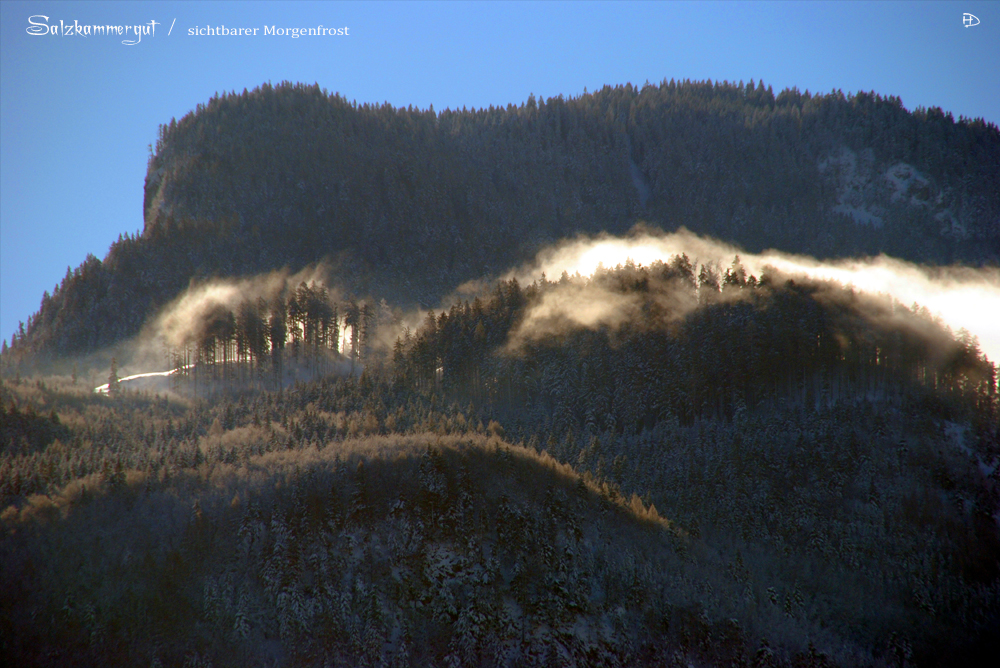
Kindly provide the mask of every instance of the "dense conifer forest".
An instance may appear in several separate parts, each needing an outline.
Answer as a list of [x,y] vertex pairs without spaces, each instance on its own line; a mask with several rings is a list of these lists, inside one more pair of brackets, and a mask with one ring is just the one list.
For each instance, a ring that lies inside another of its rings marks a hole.
[[144,232],[118,240],[103,262],[93,257],[67,276],[0,356],[0,654],[16,666],[892,666],[986,665],[1000,650],[1000,393],[996,367],[967,330],[954,331],[924,307],[775,269],[753,272],[737,256],[693,258],[686,254],[525,280],[506,273],[558,238],[629,231],[639,219],[667,229],[681,225],[759,250],[769,246],[831,258],[887,252],[922,263],[995,264],[1000,256],[1000,136],[995,126],[923,109],[908,113],[895,98],[774,92],[760,84],[662,83],[491,109],[441,112],[357,105],[313,87],[286,84],[218,97],[162,130],[147,173]]
[[[522,286],[512,278],[405,331],[390,351],[363,348],[362,327],[345,350],[317,325],[337,307],[300,309],[325,291],[302,283],[289,298],[294,344],[260,353],[216,354],[230,344],[202,338],[163,397],[111,382],[105,395],[66,377],[4,379],[1,487],[4,651],[28,664],[58,665],[72,656],[131,665],[242,665],[252,660],[293,665],[722,665],[938,665],[993,649],[1000,612],[1000,541],[997,530],[1000,409],[995,368],[965,331],[955,335],[924,311],[834,285],[747,273],[737,259],[718,275],[680,256],[648,267],[631,265]],[[590,327],[569,324],[544,308],[555,296],[628,297],[629,320]],[[268,388],[265,380],[284,365],[301,365],[315,380]],[[240,317],[212,312],[202,332]]]
[[313,86],[284,84],[219,95],[181,119],[162,126],[148,163],[141,233],[122,235],[102,261],[92,256],[65,276],[10,345],[27,359],[93,351],[138,334],[146,319],[184,290],[192,278],[250,275],[325,261],[343,289],[396,304],[433,306],[462,282],[500,274],[556,240],[580,234],[625,234],[639,219],[668,232],[681,226],[756,251],[771,248],[823,258],[886,254],[915,262],[983,264],[1000,262],[1000,132],[993,123],[954,117],[937,108],[906,111],[898,98],[873,94],[774,92],[762,83],[665,81],[657,85],[607,87],[575,98],[531,98],[517,106],[438,111],[354,103]]

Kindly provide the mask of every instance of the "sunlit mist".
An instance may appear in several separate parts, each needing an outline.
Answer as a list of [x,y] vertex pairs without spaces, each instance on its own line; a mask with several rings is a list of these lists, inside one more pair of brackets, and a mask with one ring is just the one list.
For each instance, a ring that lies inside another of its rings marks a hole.
[[601,266],[610,268],[630,262],[645,266],[685,253],[696,267],[703,264],[728,266],[737,254],[747,271],[760,277],[771,268],[783,274],[837,282],[863,292],[890,296],[907,306],[915,304],[924,307],[955,331],[964,328],[979,339],[981,350],[993,361],[1000,359],[1000,270],[993,268],[943,267],[926,267],[885,256],[821,262],[813,258],[770,251],[760,254],[746,253],[735,247],[709,238],[698,236],[682,228],[676,233],[661,235],[646,233],[623,238],[607,237],[583,238],[561,244],[540,253],[535,262],[509,274],[523,281],[533,281],[543,273],[551,280],[556,280],[563,274],[589,276]]

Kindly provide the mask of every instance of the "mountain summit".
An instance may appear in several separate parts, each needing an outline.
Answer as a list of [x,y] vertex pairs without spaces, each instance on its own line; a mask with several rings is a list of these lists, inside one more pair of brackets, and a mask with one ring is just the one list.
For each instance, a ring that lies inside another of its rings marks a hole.
[[770,248],[828,258],[884,253],[918,262],[983,264],[1000,260],[1000,134],[995,124],[953,117],[936,108],[906,111],[898,98],[869,93],[812,95],[793,89],[776,94],[762,83],[664,82],[658,85],[608,87],[573,98],[530,98],[518,106],[436,111],[354,103],[317,87],[287,83],[216,96],[181,119],[162,126],[146,175],[142,235],[119,237],[103,262],[92,256],[68,275],[12,341],[21,356],[61,356],[90,351],[135,335],[150,316],[197,279],[248,275],[286,267],[293,270],[322,261],[343,289],[403,304],[432,304],[464,281],[502,273],[553,241],[579,234],[623,234],[640,221],[669,231],[681,226],[755,251]]

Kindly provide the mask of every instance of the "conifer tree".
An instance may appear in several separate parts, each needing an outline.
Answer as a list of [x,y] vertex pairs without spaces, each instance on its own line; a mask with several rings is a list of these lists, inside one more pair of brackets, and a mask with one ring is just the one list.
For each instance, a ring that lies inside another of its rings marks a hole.
[[111,396],[117,396],[120,390],[120,386],[118,374],[118,367],[116,358],[113,356],[111,363],[111,367],[108,379],[108,394]]

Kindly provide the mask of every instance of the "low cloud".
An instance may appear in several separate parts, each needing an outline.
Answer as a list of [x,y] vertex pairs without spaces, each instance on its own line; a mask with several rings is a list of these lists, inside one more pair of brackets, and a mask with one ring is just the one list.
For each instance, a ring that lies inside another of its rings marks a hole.
[[594,283],[585,281],[568,281],[545,291],[538,302],[529,308],[522,323],[512,334],[508,346],[508,350],[516,350],[528,341],[561,334],[579,328],[595,329],[603,326],[617,328],[625,321],[638,319],[641,303],[637,295],[616,293]]
[[[601,267],[609,269],[629,262],[645,266],[686,254],[697,276],[703,267],[727,267],[737,254],[748,275],[780,274],[792,278],[799,276],[814,280],[835,282],[872,296],[886,295],[909,307],[916,303],[955,331],[963,328],[979,339],[981,350],[993,361],[1000,359],[1000,272],[997,268],[945,267],[927,267],[885,256],[872,258],[822,261],[806,256],[767,251],[761,254],[747,253],[732,245],[696,235],[685,229],[669,234],[641,227],[626,237],[582,237],[562,243],[541,252],[533,261],[506,275],[528,284],[544,275],[550,280],[557,280],[564,275],[590,277]],[[530,310],[516,335],[519,340],[558,332],[557,325],[587,327],[619,324],[629,319],[636,306],[634,301],[606,289],[583,287],[573,281],[565,282],[545,294],[540,303]],[[671,307],[676,314],[695,305],[690,300],[681,299]],[[663,291],[659,299],[670,299],[670,291]]]
[[325,267],[320,265],[297,272],[279,271],[241,279],[216,279],[193,285],[159,313],[145,333],[146,337],[172,348],[184,346],[197,340],[204,326],[211,321],[220,310],[234,311],[243,300],[255,300],[261,297],[268,301],[278,296],[286,296],[302,283],[326,286],[328,273]]

